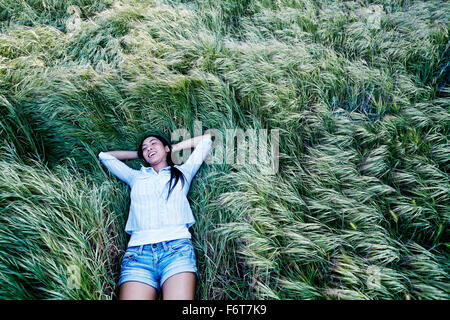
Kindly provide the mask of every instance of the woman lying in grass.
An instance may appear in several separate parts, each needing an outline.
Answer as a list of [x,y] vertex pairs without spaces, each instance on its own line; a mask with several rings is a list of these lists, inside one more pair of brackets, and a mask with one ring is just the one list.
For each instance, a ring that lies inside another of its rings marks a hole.
[[[191,235],[188,229],[195,221],[188,201],[186,197],[193,178],[209,152],[212,144],[211,135],[207,134],[183,141],[172,146],[165,138],[157,134],[150,134],[142,140],[137,151],[116,151],[100,152],[98,156],[102,164],[106,166],[110,172],[129,185],[131,189],[130,195],[131,201],[129,214],[125,229],[131,236],[122,262],[119,282],[120,290],[119,299],[156,299],[157,293],[162,289],[163,299],[193,299],[197,272],[195,253],[190,239]],[[177,165],[172,162],[172,153],[194,146],[195,149],[184,164]],[[132,169],[121,161],[142,158],[147,163],[138,170]]]

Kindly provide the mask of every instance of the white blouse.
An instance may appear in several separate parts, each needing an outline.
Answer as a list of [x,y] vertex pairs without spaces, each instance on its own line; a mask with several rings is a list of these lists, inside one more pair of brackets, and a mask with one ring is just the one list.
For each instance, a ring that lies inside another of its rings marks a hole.
[[158,174],[152,167],[141,166],[140,170],[133,169],[109,153],[101,152],[97,155],[101,162],[111,173],[130,186],[131,190],[130,195],[131,202],[128,219],[124,230],[132,236],[127,246],[133,246],[191,237],[188,228],[194,224],[195,220],[187,198],[188,192],[193,178],[210,151],[212,144],[211,138],[205,137],[197,145],[185,163],[179,165],[175,164],[174,167],[178,168],[184,175],[186,179],[183,188],[181,178],[173,189],[167,201],[168,183],[170,179],[170,166],[161,169]]

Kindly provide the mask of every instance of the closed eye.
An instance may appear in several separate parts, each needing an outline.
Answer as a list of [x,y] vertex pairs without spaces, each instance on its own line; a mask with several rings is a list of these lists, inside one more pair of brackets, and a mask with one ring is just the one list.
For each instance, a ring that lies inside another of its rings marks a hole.
[[[154,140],[151,144],[152,144],[152,145],[156,143]],[[143,147],[142,150],[144,151],[146,148],[147,147]]]

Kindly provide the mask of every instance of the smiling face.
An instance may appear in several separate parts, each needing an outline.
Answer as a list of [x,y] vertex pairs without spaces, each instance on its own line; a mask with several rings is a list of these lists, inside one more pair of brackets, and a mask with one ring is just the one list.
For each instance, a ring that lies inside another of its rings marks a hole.
[[170,151],[169,146],[164,146],[162,142],[158,138],[150,136],[143,141],[142,146],[142,150],[143,156],[146,162],[153,166],[160,163],[165,164],[164,166],[167,166],[167,155]]

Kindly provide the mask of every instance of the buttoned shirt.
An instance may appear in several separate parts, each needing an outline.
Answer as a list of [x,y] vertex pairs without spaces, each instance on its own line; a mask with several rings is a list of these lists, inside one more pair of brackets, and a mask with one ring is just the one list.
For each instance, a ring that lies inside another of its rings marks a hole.
[[[188,228],[193,225],[195,221],[187,196],[192,180],[207,156],[212,146],[212,140],[206,137],[199,141],[192,153],[182,165],[173,165],[180,170],[186,178],[183,186],[180,178],[172,191],[167,201],[168,186],[171,174],[170,166],[160,169],[158,173],[151,167],[140,166],[140,170],[133,169],[109,153],[101,152],[97,155],[100,161],[108,170],[131,188],[130,195],[130,208],[125,230],[131,237],[128,246],[133,246],[191,237]],[[175,177],[172,181],[172,187],[175,181]]]

